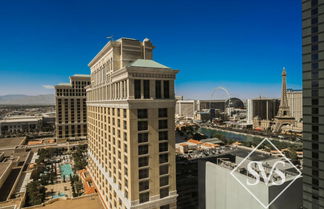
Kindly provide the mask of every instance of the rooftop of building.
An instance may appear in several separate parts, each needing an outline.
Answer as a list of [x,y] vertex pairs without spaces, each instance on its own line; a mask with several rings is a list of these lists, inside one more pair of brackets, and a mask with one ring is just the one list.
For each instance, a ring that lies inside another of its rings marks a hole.
[[249,100],[266,100],[264,101],[269,100],[279,100],[279,98],[273,98],[261,97],[262,96],[255,98]]
[[[251,155],[250,155],[248,159],[252,161],[263,161],[268,159],[272,159],[276,158],[276,157],[267,152],[262,151],[258,150],[257,150]],[[238,157],[245,158],[253,151],[253,148],[251,148],[243,146],[239,146],[238,149],[237,149],[231,153],[233,155]]]
[[[213,149],[203,149],[205,148],[197,149],[199,148],[192,149],[186,153],[183,153],[177,152],[177,155],[188,159],[194,159],[203,158],[221,155],[228,154],[232,156],[241,158],[242,159],[246,158],[253,150],[253,149],[248,147],[242,146],[238,146],[241,144],[237,144],[235,143],[231,146],[220,146],[217,143],[218,146],[210,147]],[[253,154],[249,156],[248,160],[251,161],[270,161],[274,159],[278,159],[279,158],[275,156],[270,154],[270,153],[259,150],[256,150]],[[176,147],[183,146],[202,146],[210,144],[214,144],[211,141],[206,141],[200,140],[202,141],[194,140],[188,140],[187,142],[183,142],[179,143],[176,144]]]
[[200,140],[202,142],[208,142],[216,144],[223,144],[223,141],[222,141],[217,138],[209,138]]
[[77,77],[90,78],[90,75],[88,74],[75,74],[72,76],[70,77]]
[[7,170],[11,165],[11,161],[6,161],[8,162],[1,162],[0,165],[0,180],[2,176]]
[[[284,173],[285,177],[284,181],[288,181],[293,179],[300,174],[297,169],[289,163],[285,159],[280,157],[280,158],[276,157],[278,158],[260,160],[256,160],[256,161],[261,162],[268,177],[271,178],[271,182],[276,182],[282,179],[281,178],[277,173],[270,175],[272,169],[274,165],[276,169],[277,169]],[[247,164],[252,161],[247,160],[242,163],[241,162],[243,161],[238,161],[237,158],[235,160],[225,159],[220,159],[218,160],[216,165],[232,171],[235,169],[235,171],[234,175],[243,175],[248,177],[249,178],[253,178],[246,168],[247,168]],[[285,162],[285,165],[279,164],[275,164],[279,161],[281,161]],[[263,172],[261,171],[257,168],[252,169],[257,172]],[[260,180],[263,181],[262,177]]]
[[37,122],[41,120],[41,118],[37,117],[39,118],[7,118],[3,120],[0,120],[0,123],[17,123],[32,122]]
[[[80,78],[82,82],[83,81],[86,80],[90,80],[90,75],[88,74],[75,74],[71,76],[70,77],[71,81],[72,79],[74,80]],[[72,81],[68,83],[66,82],[57,84],[57,85],[54,86],[57,87],[72,87]]]
[[73,85],[70,83],[60,83],[55,86],[67,86],[71,87]]
[[112,39],[105,44],[105,45],[96,55],[89,63],[88,66],[91,67],[108,51],[113,45],[118,44],[124,40],[128,40],[142,42],[151,41],[147,38],[146,38],[142,41],[141,41],[137,39],[125,37],[122,37],[116,40],[113,40],[112,37],[108,37]]
[[170,68],[157,62],[153,60],[145,59],[138,59],[136,60],[129,65],[131,67],[138,67],[155,68],[165,68],[169,69]]
[[[236,148],[231,146],[217,146],[210,149],[194,149],[187,153],[181,153],[177,152],[177,156],[181,158],[184,158],[188,160],[204,159],[205,158],[216,157],[222,155],[229,154],[238,148]],[[182,145],[189,144],[185,142],[184,143],[180,143],[177,145]],[[190,145],[190,142],[189,143]]]
[[24,143],[26,139],[25,137],[18,137],[14,138],[0,138],[0,149],[4,149],[13,148]]
[[102,203],[98,195],[94,195],[90,197],[89,196],[85,196],[77,198],[65,200],[61,200],[59,199],[56,201],[51,203],[44,206],[42,205],[36,206],[33,208],[38,209],[56,209],[60,208],[79,209],[103,209]]
[[222,102],[223,103],[224,101],[224,104],[226,100],[224,99],[217,99],[209,100],[203,99],[205,100],[198,100],[196,101],[203,102],[212,102],[210,103],[217,102]]

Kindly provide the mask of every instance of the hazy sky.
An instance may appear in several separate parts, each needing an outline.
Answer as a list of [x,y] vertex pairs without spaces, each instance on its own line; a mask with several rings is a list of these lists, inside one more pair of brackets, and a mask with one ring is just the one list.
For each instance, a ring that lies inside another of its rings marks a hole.
[[[77,73],[85,74],[89,73],[88,63],[107,42],[106,36],[114,35],[115,39],[122,37],[130,37],[142,40],[147,37],[151,40],[156,47],[154,53],[154,59],[159,62],[172,68],[181,70],[176,81],[176,95],[183,95],[187,98],[210,98],[214,88],[222,86],[228,89],[233,96],[244,98],[260,96],[276,97],[280,95],[281,70],[285,65],[288,75],[288,88],[301,89],[301,2],[297,0],[284,1],[280,0],[213,0],[187,1],[167,0],[125,1],[93,0],[89,1],[59,0],[2,0],[0,8],[0,95],[11,94],[27,94],[32,95],[52,93],[51,85],[62,82],[67,82],[70,75]],[[217,89],[214,98],[224,97],[224,93]]]

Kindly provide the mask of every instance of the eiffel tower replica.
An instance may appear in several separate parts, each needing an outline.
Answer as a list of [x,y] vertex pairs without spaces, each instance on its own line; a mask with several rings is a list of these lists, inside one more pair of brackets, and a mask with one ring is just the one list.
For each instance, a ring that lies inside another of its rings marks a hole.
[[280,132],[283,125],[293,125],[295,122],[295,118],[291,116],[291,113],[288,104],[287,94],[286,83],[286,77],[287,75],[286,70],[287,69],[283,68],[282,75],[282,84],[281,99],[279,109],[276,117],[275,118],[275,124],[273,130],[273,132]]

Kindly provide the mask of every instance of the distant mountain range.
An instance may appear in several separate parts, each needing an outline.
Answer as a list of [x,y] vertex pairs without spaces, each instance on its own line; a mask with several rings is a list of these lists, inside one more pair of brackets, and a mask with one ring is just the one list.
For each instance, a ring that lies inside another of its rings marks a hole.
[[55,103],[55,98],[53,94],[48,94],[46,95],[39,95],[35,96],[23,95],[8,95],[0,96],[0,105],[54,105]]

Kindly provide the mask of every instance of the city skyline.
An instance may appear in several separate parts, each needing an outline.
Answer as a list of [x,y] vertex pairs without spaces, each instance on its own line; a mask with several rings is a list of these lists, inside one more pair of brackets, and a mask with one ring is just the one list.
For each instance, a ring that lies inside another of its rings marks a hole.
[[[97,1],[90,3],[78,3],[71,1],[67,3],[53,3],[37,1],[26,3],[18,1],[4,3],[1,9],[0,23],[6,30],[2,33],[0,41],[3,50],[1,50],[0,72],[3,76],[0,88],[0,95],[13,94],[26,94],[31,95],[55,93],[51,87],[57,83],[64,82],[66,77],[76,73],[89,74],[88,65],[92,56],[104,44],[109,41],[104,37],[112,35],[117,39],[123,36],[132,37],[142,40],[147,37],[152,40],[159,49],[154,59],[172,68],[177,67],[180,71],[176,84],[176,95],[183,95],[187,98],[195,98],[208,99],[211,93],[210,89],[219,86],[225,86],[233,96],[244,98],[261,96],[276,97],[280,95],[280,75],[282,67],[287,67],[287,75],[288,88],[301,89],[301,21],[292,21],[297,19],[301,20],[300,5],[293,2],[285,2],[273,1],[267,3],[252,1],[246,2],[235,1],[227,2],[202,2],[198,5],[191,1],[185,3],[173,2],[171,8],[169,2],[157,3],[153,5],[144,1],[140,3],[129,2],[125,8],[125,17],[120,17],[117,12],[109,9],[110,2]],[[113,7],[120,8],[125,5],[116,2]]]

